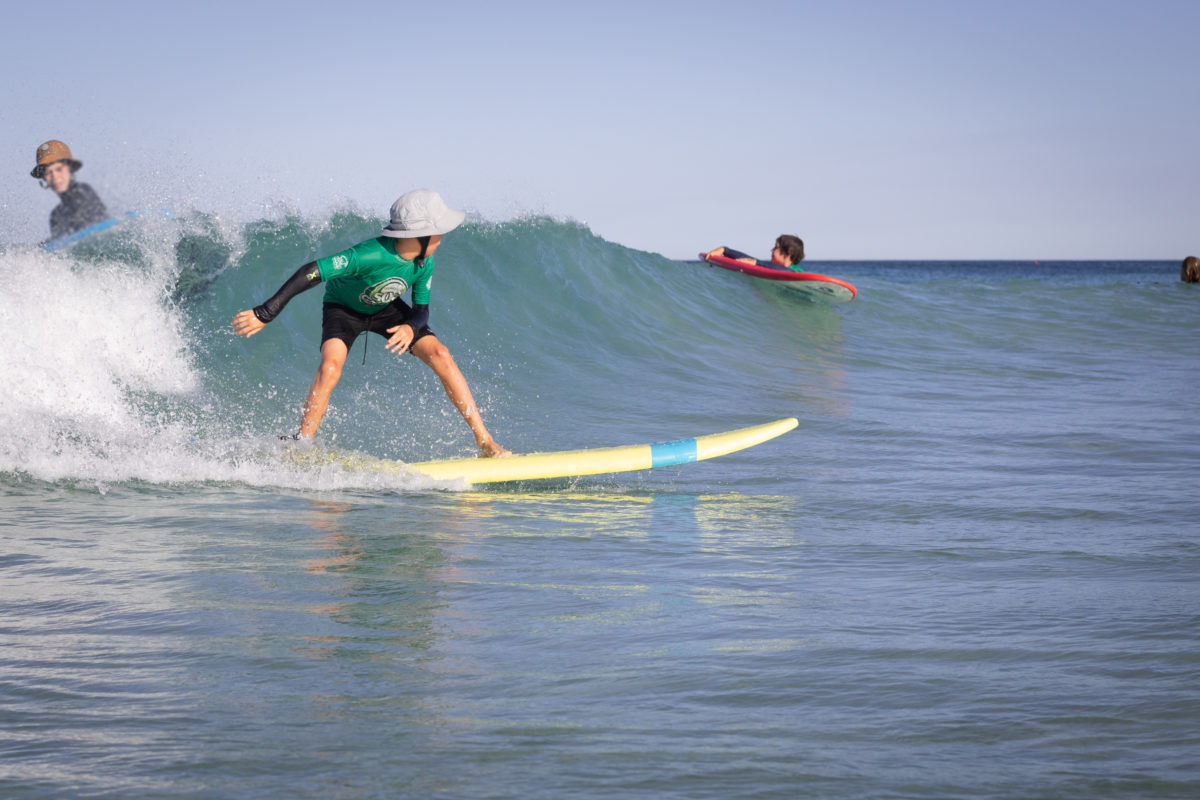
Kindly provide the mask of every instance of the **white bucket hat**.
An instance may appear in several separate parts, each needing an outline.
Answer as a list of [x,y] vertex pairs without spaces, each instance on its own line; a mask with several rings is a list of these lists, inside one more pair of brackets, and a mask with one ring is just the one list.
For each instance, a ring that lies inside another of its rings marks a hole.
[[466,216],[465,212],[448,208],[440,195],[435,191],[427,189],[417,189],[408,192],[398,198],[392,206],[390,223],[383,229],[382,235],[397,238],[414,238],[444,234],[449,232],[462,223]]

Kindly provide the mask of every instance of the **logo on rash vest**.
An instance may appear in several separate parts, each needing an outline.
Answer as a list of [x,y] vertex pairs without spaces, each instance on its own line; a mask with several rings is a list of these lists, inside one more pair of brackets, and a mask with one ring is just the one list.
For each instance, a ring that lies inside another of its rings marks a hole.
[[384,305],[389,303],[401,296],[408,290],[409,285],[403,278],[393,277],[367,288],[360,294],[359,299],[364,305]]
[[342,255],[337,255],[332,258],[331,265],[333,269],[339,271],[345,269],[349,264],[349,260],[348,256]]

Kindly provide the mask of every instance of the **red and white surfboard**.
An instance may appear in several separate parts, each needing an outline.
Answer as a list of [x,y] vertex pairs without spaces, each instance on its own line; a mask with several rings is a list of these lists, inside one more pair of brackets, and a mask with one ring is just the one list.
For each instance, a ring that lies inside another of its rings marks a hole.
[[813,297],[821,298],[833,302],[846,302],[854,299],[857,293],[855,287],[847,282],[817,273],[795,271],[782,267],[770,267],[759,264],[751,264],[722,256],[709,256],[705,253],[699,253],[700,259],[716,266],[766,280],[787,283],[790,288],[803,292]]

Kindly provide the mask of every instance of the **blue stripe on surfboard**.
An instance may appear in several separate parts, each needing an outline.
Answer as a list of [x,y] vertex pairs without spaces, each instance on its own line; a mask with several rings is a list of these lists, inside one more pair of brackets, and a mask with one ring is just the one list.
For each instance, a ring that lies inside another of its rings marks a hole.
[[[64,236],[50,240],[42,244],[44,250],[51,252],[67,247],[85,238],[112,228],[124,221],[133,219],[152,213],[148,211],[126,211],[120,218],[114,216]],[[174,217],[173,212],[162,208],[161,213],[169,219]]]
[[84,238],[106,230],[119,224],[119,219],[109,218],[79,230],[75,232],[47,242],[43,244],[43,249],[50,252],[66,247],[79,241]]
[[695,438],[690,438],[669,442],[651,444],[651,466],[655,467],[687,463],[697,461],[697,442]]

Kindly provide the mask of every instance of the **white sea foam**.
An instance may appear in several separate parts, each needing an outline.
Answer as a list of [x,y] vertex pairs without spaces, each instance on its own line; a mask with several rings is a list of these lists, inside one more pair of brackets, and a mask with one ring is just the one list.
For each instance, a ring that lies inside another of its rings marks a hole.
[[[157,483],[202,480],[226,480],[334,488],[362,484],[361,476],[340,478],[331,469],[318,476],[282,468],[265,477],[261,461],[269,454],[247,457],[244,440],[219,434],[224,428],[204,399],[202,375],[195,369],[182,316],[169,300],[170,270],[114,263],[82,263],[67,257],[25,250],[0,254],[3,283],[0,311],[0,375],[0,471],[25,473],[37,479],[94,482],[145,480]],[[209,434],[201,443],[193,439],[199,429]]]
[[5,253],[2,258],[3,281],[0,335],[7,345],[0,352],[0,421],[6,434],[0,438],[0,469],[23,469],[48,478],[76,473],[79,456],[86,453],[102,459],[117,442],[142,439],[161,433],[163,425],[142,415],[140,398],[182,395],[196,391],[198,385],[177,320],[163,300],[163,280],[142,270],[130,270],[118,264],[77,264],[70,259],[32,251]]

